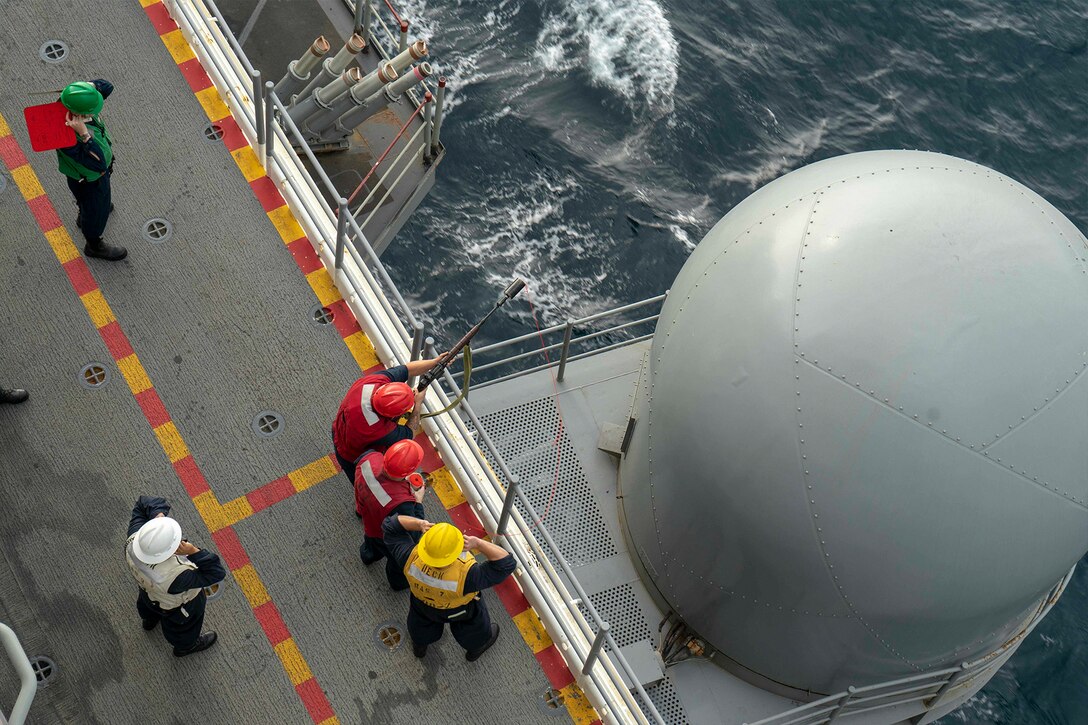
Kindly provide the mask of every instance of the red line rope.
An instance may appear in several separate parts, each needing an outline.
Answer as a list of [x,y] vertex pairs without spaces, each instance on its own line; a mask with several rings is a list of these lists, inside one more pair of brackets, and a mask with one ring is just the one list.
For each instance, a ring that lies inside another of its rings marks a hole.
[[387,148],[373,165],[347,200],[349,205],[364,187],[366,183],[389,153],[411,123],[422,110],[431,100],[432,95],[429,91],[425,93],[423,101],[410,116],[398,132]]
[[[556,378],[553,368],[548,368],[552,380],[554,401],[558,417],[558,424],[553,444],[556,450],[556,462],[552,486],[543,512],[539,518],[540,524],[544,521],[550,510],[557,488],[562,459],[562,452],[561,441],[565,425],[562,414]],[[525,290],[527,299],[546,362],[550,365],[550,357],[532,301],[529,285],[527,284]],[[536,522],[530,522],[529,529],[535,526]]]
[[385,4],[389,9],[393,16],[396,20],[399,26],[404,26],[404,22],[395,9],[389,0],[385,0]]

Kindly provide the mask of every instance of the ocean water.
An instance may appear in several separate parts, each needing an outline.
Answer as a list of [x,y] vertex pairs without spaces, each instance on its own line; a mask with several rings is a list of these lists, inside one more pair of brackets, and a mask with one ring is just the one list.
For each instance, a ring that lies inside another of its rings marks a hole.
[[[667,289],[693,247],[717,220],[758,187],[802,165],[844,153],[881,148],[919,148],[967,158],[1003,172],[1037,191],[1088,231],[1088,2],[1081,0],[766,1],[615,0],[396,0],[398,9],[431,44],[437,67],[451,79],[442,138],[448,150],[433,191],[384,257],[399,285],[441,338],[454,338],[489,307],[498,291],[514,273],[527,278],[540,324],[552,324],[658,294]],[[1088,724],[1088,558],[1059,604],[985,690],[943,722]],[[483,336],[490,341],[533,330],[529,308],[519,301],[488,326]]]

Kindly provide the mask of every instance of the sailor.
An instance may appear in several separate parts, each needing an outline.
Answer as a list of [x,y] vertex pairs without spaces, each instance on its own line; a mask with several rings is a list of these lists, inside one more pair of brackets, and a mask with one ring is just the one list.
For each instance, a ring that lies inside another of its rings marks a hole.
[[141,589],[137,601],[137,609],[145,631],[152,631],[161,620],[164,638],[171,644],[176,658],[206,650],[216,642],[217,636],[214,630],[201,634],[206,602],[204,588],[223,580],[226,573],[217,554],[202,550],[182,538],[180,524],[167,516],[171,506],[161,497],[142,496],[136,501],[129,524],[125,555],[128,566]]
[[[418,405],[425,392],[414,393],[406,381],[428,371],[439,359],[435,358],[412,362],[363,376],[352,385],[341,403],[332,426],[332,435],[336,457],[343,471],[354,485],[355,463],[366,450],[371,449],[381,452],[399,440],[412,439],[420,424],[420,412]],[[411,412],[406,424],[399,423],[397,419]]]
[[[478,595],[482,590],[497,585],[507,578],[516,568],[514,557],[501,547],[473,536],[464,536],[460,530],[448,523],[433,524],[423,519],[394,514],[383,521],[385,544],[393,559],[402,564],[411,592],[407,626],[416,658],[424,657],[430,644],[442,637],[444,625],[448,623],[455,639],[466,651],[466,660],[475,661],[498,640],[499,626],[491,622],[485,601]],[[482,552],[488,561],[480,565],[469,552],[475,550]],[[423,532],[417,545],[409,532]]]
[[25,402],[29,397],[27,390],[15,388],[15,389],[0,388],[0,404],[17,404]]
[[383,539],[382,524],[385,518],[393,514],[402,514],[420,519],[424,518],[423,501],[425,490],[420,477],[418,488],[409,483],[408,476],[416,471],[423,458],[423,449],[413,440],[403,440],[395,443],[383,453],[371,450],[364,453],[357,463],[355,483],[356,512],[361,517],[365,538],[360,548],[360,558],[366,566],[386,558],[386,576],[392,590],[399,591],[409,588],[401,567],[389,554]]
[[60,101],[68,111],[66,123],[75,133],[77,140],[73,146],[57,149],[59,170],[67,177],[68,185],[75,198],[78,208],[76,225],[81,228],[86,240],[84,255],[112,261],[124,259],[128,253],[124,247],[106,245],[101,236],[112,208],[110,181],[113,165],[112,140],[98,116],[104,101],[113,91],[113,84],[101,79],[89,82],[83,81],[71,83],[62,90]]

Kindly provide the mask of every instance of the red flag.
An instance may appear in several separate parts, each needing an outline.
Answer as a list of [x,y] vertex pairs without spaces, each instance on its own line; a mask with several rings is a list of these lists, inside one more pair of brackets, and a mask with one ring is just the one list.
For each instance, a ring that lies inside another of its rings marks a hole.
[[32,149],[37,152],[45,151],[72,146],[76,143],[76,137],[74,131],[65,124],[67,114],[67,110],[60,101],[24,108],[24,114]]

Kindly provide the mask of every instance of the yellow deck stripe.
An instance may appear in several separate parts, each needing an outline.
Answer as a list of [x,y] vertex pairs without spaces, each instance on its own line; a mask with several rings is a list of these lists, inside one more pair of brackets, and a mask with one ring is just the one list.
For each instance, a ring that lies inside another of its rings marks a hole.
[[194,94],[198,101],[201,105],[210,121],[219,121],[231,114],[229,107],[225,104],[220,96],[216,87],[213,85]]
[[270,597],[255,569],[250,562],[232,571],[233,575],[252,608],[256,608],[270,601]]
[[115,321],[115,318],[110,307],[99,289],[95,289],[81,296],[81,300],[88,314],[96,328],[100,328]]
[[29,164],[25,164],[10,171],[12,177],[25,200],[29,201],[45,193],[36,175]]
[[129,387],[134,396],[140,393],[153,387],[151,382],[137,356],[135,353],[134,353],[116,362]]
[[564,703],[573,722],[577,725],[589,725],[600,720],[600,718],[576,682],[573,682],[560,690]]
[[372,344],[362,331],[358,331],[348,336],[343,339],[356,362],[358,366],[361,370],[366,370],[381,363]]
[[225,518],[222,512],[222,507],[214,493],[210,490],[202,493],[192,498],[193,503],[208,529],[213,533],[225,527]]
[[159,36],[177,65],[181,64],[196,57],[188,42],[184,37],[180,29]]
[[155,428],[154,431],[164,451],[172,464],[190,455],[188,449],[175,425],[171,420]]
[[242,173],[248,183],[266,175],[255,152],[250,146],[247,145],[230,152]]
[[293,638],[288,638],[274,647],[291,681],[292,685],[296,686],[312,678],[313,675]]
[[304,232],[294,217],[289,207],[285,205],[266,213],[285,244],[292,242],[304,236]]
[[446,466],[429,473],[430,484],[435,493],[439,498],[442,504],[447,510],[455,507],[466,501],[466,500],[454,478]]
[[337,471],[336,467],[327,456],[320,459],[289,473],[288,476],[297,492],[301,492],[336,475]]
[[224,526],[230,526],[250,516],[254,513],[251,505],[248,500],[244,496],[232,500],[220,506],[224,520]]
[[551,646],[553,642],[534,610],[530,607],[512,618],[523,638],[530,647],[535,655]]
[[343,298],[327,270],[323,267],[306,275],[307,280],[323,306],[328,306]]
[[11,135],[11,130],[6,121],[1,115],[0,117],[0,138],[7,137],[5,136]]
[[53,250],[55,255],[62,265],[80,256],[80,252],[75,246],[71,237],[65,227],[61,226],[49,231],[44,234],[46,238]]

